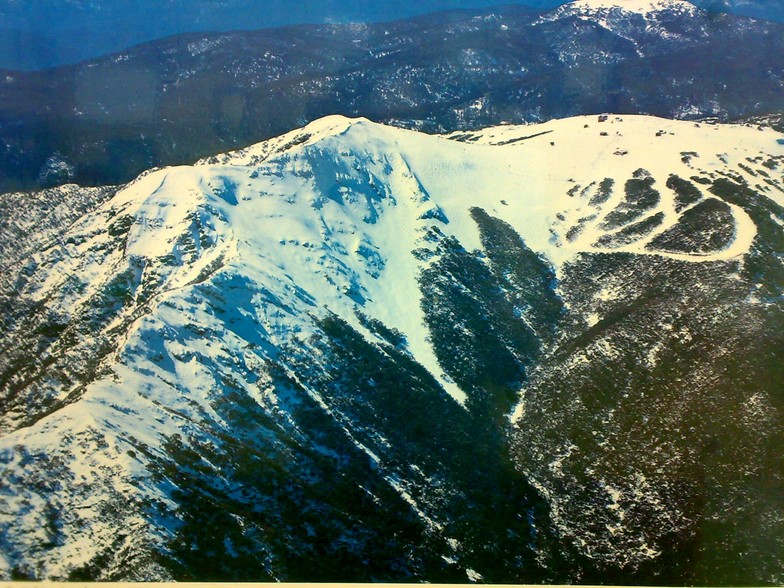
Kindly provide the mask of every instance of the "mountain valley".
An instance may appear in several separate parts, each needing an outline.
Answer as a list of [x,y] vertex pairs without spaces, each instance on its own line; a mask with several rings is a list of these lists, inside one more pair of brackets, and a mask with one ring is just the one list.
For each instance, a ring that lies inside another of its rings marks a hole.
[[[304,25],[264,30],[183,34],[72,65],[31,72],[3,70],[0,78],[0,581],[270,581],[673,585],[781,585],[784,581],[784,105],[784,24],[709,11],[682,0],[578,0],[544,11],[516,5],[436,13],[392,22]],[[69,1],[62,11],[93,6],[90,1]]]

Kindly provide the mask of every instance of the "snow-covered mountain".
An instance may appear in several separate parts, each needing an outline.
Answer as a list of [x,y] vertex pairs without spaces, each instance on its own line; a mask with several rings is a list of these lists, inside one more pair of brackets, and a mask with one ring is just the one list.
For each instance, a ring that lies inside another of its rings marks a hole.
[[637,14],[658,16],[661,12],[669,12],[680,14],[694,15],[698,8],[693,4],[684,0],[576,0],[563,4],[556,12],[571,12],[575,11],[584,12],[602,13],[623,11]]
[[[0,368],[0,574],[6,578],[263,580],[596,581],[679,583],[779,583],[784,579],[782,498],[782,397],[784,158],[782,135],[763,127],[710,125],[640,116],[592,116],[434,136],[333,115],[274,139],[187,166],[154,170],[119,188],[88,191],[69,186],[43,196],[3,195],[6,222],[0,228],[2,324]],[[82,203],[68,216],[52,199]],[[32,241],[21,254],[9,245],[21,236]]]
[[[575,0],[543,15],[539,21],[549,27],[568,27],[570,22],[573,28],[569,37],[564,36],[565,44],[560,47],[561,59],[577,66],[584,61],[606,64],[619,63],[627,60],[628,51],[633,50],[639,58],[648,59],[667,54],[677,53],[707,42],[717,31],[713,30],[716,17],[684,0]],[[742,28],[748,24],[740,19],[736,24]]]

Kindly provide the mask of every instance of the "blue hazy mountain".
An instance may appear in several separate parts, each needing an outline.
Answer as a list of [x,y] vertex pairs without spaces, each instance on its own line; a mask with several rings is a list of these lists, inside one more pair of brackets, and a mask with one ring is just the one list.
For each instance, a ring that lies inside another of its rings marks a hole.
[[[307,0],[294,4],[277,0],[252,1],[248,0],[144,0],[144,10],[133,0],[34,0],[27,2],[1,0],[0,9],[0,68],[30,70],[77,62],[122,50],[137,44],[185,32],[247,30],[290,25],[357,22],[375,22],[398,19],[449,9],[479,9],[501,4],[498,0],[425,0],[418,2],[395,2],[373,3],[357,1]],[[781,3],[758,0],[698,0],[694,3],[705,9],[771,20],[784,20],[784,7]],[[549,9],[564,3],[558,0],[528,0],[522,4],[537,9]]]
[[478,11],[448,11],[398,21],[366,25],[324,24],[240,32],[183,34],[84,63],[34,72],[4,72],[0,87],[0,191],[49,187],[70,181],[91,186],[124,183],[150,167],[185,163],[281,134],[325,115],[365,116],[379,122],[431,132],[476,129],[505,122],[520,123],[594,113],[647,114],[682,119],[713,117],[727,121],[782,112],[781,86],[784,81],[784,24],[706,12],[688,3],[670,2],[647,16],[633,11],[574,4],[543,13],[513,5]]

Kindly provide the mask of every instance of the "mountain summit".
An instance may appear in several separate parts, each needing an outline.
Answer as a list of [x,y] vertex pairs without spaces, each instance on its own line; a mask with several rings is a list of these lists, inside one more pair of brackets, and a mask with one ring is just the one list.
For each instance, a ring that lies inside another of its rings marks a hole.
[[698,10],[696,6],[691,3],[684,0],[574,0],[563,5],[562,9],[570,10],[589,11],[601,11],[620,10],[644,15],[647,14],[665,11],[681,14],[693,14]]
[[784,377],[779,359],[784,329],[784,150],[779,133],[754,127],[698,124],[647,117],[602,115],[433,136],[336,115],[277,138],[190,165],[149,171],[121,188],[98,190],[67,186],[40,194],[5,195],[0,233],[0,305],[0,575],[5,579],[399,581],[523,583],[779,584],[783,581]]
[[634,42],[639,42],[646,36],[648,37],[644,44],[657,43],[663,39],[702,27],[707,13],[685,0],[577,0],[567,3],[543,15],[543,20],[549,21],[573,17],[597,24]]

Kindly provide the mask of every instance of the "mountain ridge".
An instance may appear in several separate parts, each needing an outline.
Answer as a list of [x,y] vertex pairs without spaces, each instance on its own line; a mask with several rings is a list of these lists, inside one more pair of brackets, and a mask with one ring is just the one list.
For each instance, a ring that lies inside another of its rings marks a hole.
[[685,0],[573,0],[562,5],[554,12],[589,10],[593,11],[598,10],[610,10],[619,9],[628,12],[632,12],[645,15],[652,12],[663,11],[670,11],[674,10],[681,13],[686,13],[693,14],[699,8],[694,4]]
[[[783,471],[776,457],[757,450],[748,452],[750,478],[730,473],[754,433],[774,448],[782,432],[776,392],[781,376],[765,354],[779,344],[784,154],[773,130],[628,116],[582,117],[437,137],[336,115],[246,149],[185,166],[151,171],[111,195],[97,195],[83,215],[45,248],[7,266],[3,281],[2,435],[0,442],[3,511],[0,565],[5,578],[104,579],[387,580],[592,582],[603,577],[638,583],[777,583],[784,568],[775,548],[749,525],[732,532],[738,515],[765,522],[765,535],[780,541],[781,520],[760,476]],[[740,438],[706,436],[676,399],[693,399],[723,423],[735,413],[708,392],[729,352],[755,368],[722,375],[732,383],[747,372],[761,375],[740,387]],[[727,478],[707,482],[690,469],[692,462],[719,466]],[[760,563],[739,565],[738,546],[749,544]],[[714,501],[721,495],[752,504],[739,512]],[[650,467],[634,460],[652,446],[660,447]],[[630,450],[615,454],[593,431]],[[669,426],[635,428],[642,417]],[[700,365],[702,344],[711,352]],[[0,243],[20,233],[2,232]]]
[[[17,4],[0,11],[0,17],[6,25],[0,50],[5,56],[4,68],[32,70],[72,63],[121,50],[141,42],[196,30],[218,30],[255,29],[290,25],[298,22],[380,22],[416,16],[410,12],[375,6],[365,10],[316,7],[303,5],[283,13],[277,6],[262,15],[249,13],[242,2],[204,2],[154,7],[150,12],[158,14],[158,18],[140,24],[128,4],[117,2],[96,12],[96,3],[66,4],[49,3],[47,13],[39,7],[32,7],[32,13],[25,14],[25,7]],[[784,16],[779,8],[758,0],[737,1],[733,0],[705,0],[700,2],[702,8],[716,12],[726,12],[762,19],[781,21]],[[415,12],[433,12],[450,8],[465,8],[465,3],[437,2],[422,5]],[[553,0],[531,1],[531,10],[545,10],[554,8],[560,3]],[[116,29],[121,21],[125,26],[121,34],[116,34],[110,39],[101,36],[102,30],[108,27]],[[55,26],[41,33],[38,24],[47,20]],[[492,2],[473,2],[471,8],[477,9],[490,6]],[[80,38],[83,43],[73,43],[73,38]]]
[[8,72],[0,86],[0,139],[7,147],[0,155],[0,191],[14,191],[65,184],[103,185],[125,183],[149,167],[191,163],[197,159],[281,134],[328,114],[363,115],[379,122],[436,133],[605,112],[657,115],[674,118],[716,117],[725,121],[780,111],[779,89],[784,70],[778,49],[780,25],[700,12],[697,16],[657,19],[656,26],[632,13],[611,25],[601,18],[545,18],[511,9],[480,13],[452,13],[376,25],[348,26],[333,25],[211,35],[193,34],[143,46],[85,64],[30,74]]

